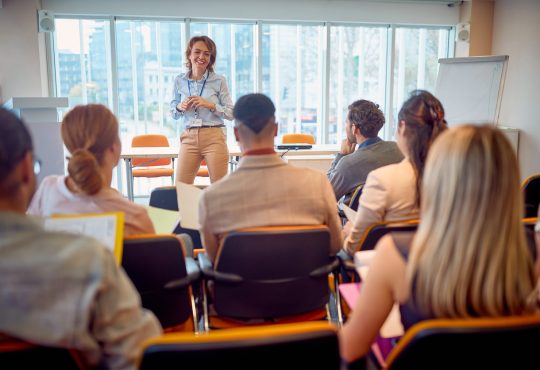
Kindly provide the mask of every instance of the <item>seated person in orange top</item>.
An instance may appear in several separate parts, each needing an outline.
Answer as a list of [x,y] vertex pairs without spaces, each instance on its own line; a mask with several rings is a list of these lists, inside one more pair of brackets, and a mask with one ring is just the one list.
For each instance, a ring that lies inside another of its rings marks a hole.
[[400,303],[401,319],[405,329],[420,321],[433,318],[497,317],[524,314],[534,310],[534,302],[530,300],[535,284],[533,261],[526,239],[522,222],[523,206],[517,160],[510,144],[502,132],[491,126],[463,126],[446,131],[436,140],[428,156],[422,185],[421,220],[416,236],[411,232],[393,233],[384,237],[377,245],[375,255],[352,314],[340,334],[341,357],[350,362],[366,355],[394,303]]
[[332,255],[339,251],[342,243],[341,228],[336,209],[335,197],[329,182],[324,173],[311,169],[292,166],[284,162],[274,150],[274,139],[277,133],[277,125],[275,121],[275,107],[271,100],[263,94],[249,94],[240,98],[234,108],[235,125],[234,132],[243,154],[237,170],[204,190],[199,203],[199,216],[204,246],[211,260],[215,260],[223,234],[233,230],[250,227],[298,225],[327,225],[330,231]]
[[46,177],[42,182],[28,210],[29,215],[49,216],[55,214],[67,214],[96,213],[118,211],[125,212],[125,224],[124,235],[148,233],[155,233],[153,225],[145,208],[128,201],[116,190],[111,187],[112,175],[113,168],[117,165],[120,158],[121,146],[119,135],[118,121],[112,112],[103,105],[91,104],[77,106],[65,115],[61,125],[61,132],[64,143],[71,154],[68,164],[68,176],[61,176],[55,175]]
[[[0,337],[6,336],[40,345],[73,349],[79,353],[86,368],[98,366],[109,369],[134,369],[144,341],[161,333],[160,324],[151,312],[141,308],[140,298],[124,271],[116,265],[113,254],[96,240],[78,235],[47,231],[32,217],[25,216],[25,212],[36,189],[36,167],[30,135],[23,122],[12,113],[0,107],[0,324]],[[55,364],[44,364],[44,368],[56,368]]]

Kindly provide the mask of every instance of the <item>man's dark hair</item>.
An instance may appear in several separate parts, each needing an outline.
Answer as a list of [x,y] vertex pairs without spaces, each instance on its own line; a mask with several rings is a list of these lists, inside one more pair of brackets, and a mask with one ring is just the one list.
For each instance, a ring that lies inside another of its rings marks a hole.
[[28,130],[22,121],[12,112],[4,108],[0,107],[0,183],[9,175],[15,166],[22,160],[26,153],[33,150],[32,140]]
[[349,111],[347,117],[351,124],[355,125],[359,130],[363,137],[370,138],[376,137],[383,126],[385,122],[385,118],[383,112],[379,109],[379,105],[367,100],[359,100],[354,102],[348,107]]
[[275,107],[272,101],[268,97],[263,94],[255,93],[257,94],[251,94],[245,95],[238,99],[234,107],[233,114],[234,118],[247,127],[252,131],[257,134],[266,126],[271,118],[275,116]]

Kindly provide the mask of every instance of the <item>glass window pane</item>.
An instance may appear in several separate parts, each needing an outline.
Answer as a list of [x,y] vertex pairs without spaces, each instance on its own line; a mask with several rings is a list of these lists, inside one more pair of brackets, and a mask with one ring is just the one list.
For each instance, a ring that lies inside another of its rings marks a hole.
[[387,58],[387,41],[388,27],[364,27],[332,26],[330,30],[329,91],[329,110],[327,130],[327,143],[339,143],[345,136],[344,124],[349,105],[356,100],[363,99],[372,101],[379,105],[385,112],[385,85]]
[[63,19],[55,19],[55,31],[54,35],[55,51],[55,70],[57,83],[56,87],[58,96],[68,97],[70,107],[80,104],[93,103],[100,103],[111,106],[112,102],[111,93],[111,66],[109,32],[109,23],[105,20],[93,20]]
[[116,42],[118,65],[118,115],[121,125],[122,141],[128,145],[134,135],[154,133],[167,135],[171,145],[178,145],[180,124],[170,117],[169,104],[172,98],[172,90],[175,77],[184,71],[184,22],[169,22],[118,20],[116,24]]
[[263,24],[262,29],[262,79],[263,92],[272,98],[277,110],[276,114],[279,127],[278,142],[284,133],[310,133],[316,138],[316,142],[321,143],[322,107],[322,49],[321,44],[323,26]]
[[395,120],[403,102],[408,98],[410,92],[416,89],[423,89],[433,92],[435,87],[438,70],[438,59],[448,57],[448,43],[449,29],[413,28],[396,28],[394,75],[393,114]]

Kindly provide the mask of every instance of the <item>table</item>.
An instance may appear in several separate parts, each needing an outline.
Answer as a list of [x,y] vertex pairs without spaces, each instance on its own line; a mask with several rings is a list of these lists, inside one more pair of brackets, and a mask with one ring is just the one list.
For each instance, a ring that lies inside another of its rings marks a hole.
[[[137,158],[177,158],[179,153],[179,147],[126,147],[122,149],[121,158],[125,160],[126,172],[127,196],[133,202],[133,192],[132,159]],[[312,157],[334,155],[339,151],[339,145],[313,145],[312,149],[298,150],[275,150],[280,154],[287,157],[291,156]],[[230,167],[230,171],[233,172],[242,154],[238,145],[229,145]]]

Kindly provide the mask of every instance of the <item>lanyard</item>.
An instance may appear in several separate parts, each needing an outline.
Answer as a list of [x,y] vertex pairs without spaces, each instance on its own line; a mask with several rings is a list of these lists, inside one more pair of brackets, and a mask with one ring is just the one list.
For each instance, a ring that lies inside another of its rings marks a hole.
[[[202,87],[200,91],[199,96],[203,97],[202,96],[204,89],[209,73],[208,73],[206,77],[203,82]],[[189,96],[191,96],[190,80],[188,78],[188,88]]]

